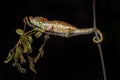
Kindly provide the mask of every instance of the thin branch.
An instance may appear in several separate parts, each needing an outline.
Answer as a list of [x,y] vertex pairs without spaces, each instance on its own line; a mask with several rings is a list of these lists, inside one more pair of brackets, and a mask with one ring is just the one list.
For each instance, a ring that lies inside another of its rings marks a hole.
[[[105,67],[104,61],[103,54],[100,42],[98,45],[98,47],[100,56],[102,68],[103,72],[103,76],[104,80],[107,80]],[[95,4],[96,0],[93,0],[93,27],[96,28],[97,28],[96,23],[96,13],[95,6],[96,8]],[[98,40],[99,38],[99,37],[96,31],[95,34],[97,38]]]

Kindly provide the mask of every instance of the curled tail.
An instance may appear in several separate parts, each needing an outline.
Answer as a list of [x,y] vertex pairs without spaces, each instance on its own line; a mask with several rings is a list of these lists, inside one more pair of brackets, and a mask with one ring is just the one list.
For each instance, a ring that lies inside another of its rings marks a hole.
[[93,41],[96,43],[101,43],[103,40],[103,36],[102,32],[98,29],[94,30],[97,32],[98,36],[93,37]]

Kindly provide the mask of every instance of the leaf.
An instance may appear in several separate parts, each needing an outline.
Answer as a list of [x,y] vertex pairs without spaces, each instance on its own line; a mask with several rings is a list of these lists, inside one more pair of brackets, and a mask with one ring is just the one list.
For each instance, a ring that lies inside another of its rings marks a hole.
[[17,45],[15,52],[14,58],[16,58],[16,59],[20,57],[20,55],[22,52],[18,46]]
[[26,69],[21,67],[22,66],[18,63],[16,63],[17,69],[22,73],[26,73]]
[[36,32],[34,36],[37,38],[38,38],[43,34],[40,32]]
[[28,47],[24,42],[23,44],[23,48],[24,46],[23,53],[27,53],[28,51]]
[[41,55],[42,58],[44,54],[44,51],[42,47],[39,51],[39,52]]
[[8,56],[4,62],[7,63],[10,61],[11,61],[11,60],[13,57],[13,53],[10,51],[8,54]]
[[41,58],[39,57],[43,57],[44,53],[43,46],[44,48],[44,44],[41,44],[43,45],[39,48],[39,52],[37,56],[35,57],[34,62],[35,63]]
[[24,47],[23,52],[26,53],[31,53],[32,52],[32,48],[30,43],[27,41],[25,42],[23,42],[23,49]]
[[39,32],[43,32],[45,31],[39,28],[34,28],[34,30]]
[[14,60],[16,64],[17,62],[20,57],[20,55],[22,52],[18,46],[16,46],[14,57]]
[[23,35],[24,34],[24,30],[20,29],[16,29],[16,33],[20,35]]
[[30,70],[35,73],[36,73],[36,69],[35,71],[33,61],[34,59],[32,57],[28,56],[29,64]]
[[33,40],[32,36],[28,36],[28,39],[31,44],[33,41]]
[[28,71],[24,68],[21,68],[20,71],[22,73],[26,73]]
[[34,68],[34,64],[32,63],[31,62],[29,66],[31,70],[31,71],[35,73],[36,75],[36,70]]
[[23,53],[31,53],[32,51],[32,47],[31,46],[32,40],[33,42],[32,36],[22,36],[21,39],[21,41],[23,49]]
[[21,39],[22,42],[27,42],[28,40],[29,39],[25,36],[22,36]]
[[28,41],[27,47],[28,45],[28,53],[32,53],[32,48],[30,43]]
[[26,61],[22,54],[20,54],[20,60],[21,64],[26,63]]
[[45,35],[44,40],[44,45],[48,39],[50,39],[49,35]]

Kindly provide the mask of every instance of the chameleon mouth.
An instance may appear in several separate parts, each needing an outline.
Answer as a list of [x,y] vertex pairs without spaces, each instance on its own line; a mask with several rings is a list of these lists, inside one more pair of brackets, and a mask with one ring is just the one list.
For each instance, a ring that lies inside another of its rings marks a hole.
[[32,24],[30,20],[33,20],[33,17],[30,16],[28,19],[27,17],[23,19],[23,22],[27,24],[29,24],[27,25],[33,28],[38,27],[39,27],[39,26]]

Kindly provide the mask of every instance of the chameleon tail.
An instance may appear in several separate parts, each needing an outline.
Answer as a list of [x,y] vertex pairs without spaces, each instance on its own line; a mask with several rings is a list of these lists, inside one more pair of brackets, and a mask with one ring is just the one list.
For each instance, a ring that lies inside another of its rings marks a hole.
[[103,40],[103,36],[102,32],[98,29],[94,31],[96,31],[98,35],[98,36],[93,37],[93,42],[98,43],[102,42]]
[[97,32],[98,36],[93,37],[93,42],[95,43],[99,43],[103,41],[103,36],[102,32],[98,29],[92,28],[85,28],[81,29],[78,29],[74,31],[70,32],[69,33],[69,37],[81,35],[91,34],[92,33]]

